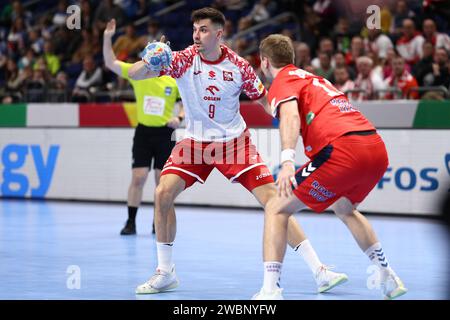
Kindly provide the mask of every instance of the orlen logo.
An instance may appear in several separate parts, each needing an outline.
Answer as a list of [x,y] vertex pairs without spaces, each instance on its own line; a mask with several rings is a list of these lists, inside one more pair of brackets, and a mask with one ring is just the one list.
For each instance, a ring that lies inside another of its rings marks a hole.
[[[400,167],[398,168],[388,167],[384,175],[378,183],[377,189],[383,189],[387,183],[394,183],[397,188],[401,190],[408,191],[417,188],[421,191],[436,191],[439,187],[439,181],[437,177],[438,168],[434,167],[428,167],[420,169],[420,170],[409,167]],[[445,155],[444,160],[449,175],[450,177],[450,153]]]
[[[0,193],[4,196],[25,197],[26,193],[31,189],[31,197],[44,197],[49,189],[54,171],[60,147],[59,145],[51,145],[45,160],[40,145],[32,145],[10,144],[5,146],[1,154],[1,166],[3,166],[1,189]],[[31,158],[34,165],[39,182],[39,185],[34,188],[30,188],[29,183],[29,178],[25,174],[18,172],[25,164],[27,158]]]
[[220,90],[215,86],[209,86],[209,87],[205,89],[208,91],[213,95],[215,95],[215,94],[214,90],[215,91],[219,92]]

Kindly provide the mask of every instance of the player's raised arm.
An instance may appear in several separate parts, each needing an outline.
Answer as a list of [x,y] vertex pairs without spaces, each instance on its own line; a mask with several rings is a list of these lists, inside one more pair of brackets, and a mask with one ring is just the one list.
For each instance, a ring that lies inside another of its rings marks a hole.
[[112,48],[112,37],[114,36],[116,28],[116,22],[114,18],[108,22],[104,32],[103,39],[103,56],[106,67],[116,74],[121,76],[121,69],[119,60],[117,60]]
[[135,63],[133,65],[129,70],[129,77],[134,80],[140,80],[150,78],[158,77],[162,69],[170,66],[172,58],[172,52],[167,44],[165,44],[165,36],[162,36],[159,42],[148,43],[142,54],[142,60]]
[[143,61],[139,61],[135,63],[134,63],[130,69],[129,70],[129,77],[134,80],[140,80],[149,78],[153,78],[159,76],[159,72],[151,71],[147,69],[144,62]]

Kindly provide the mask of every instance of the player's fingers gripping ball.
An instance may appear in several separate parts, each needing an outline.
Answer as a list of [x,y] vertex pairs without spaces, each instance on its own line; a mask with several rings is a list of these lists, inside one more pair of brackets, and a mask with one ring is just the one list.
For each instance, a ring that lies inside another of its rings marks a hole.
[[148,69],[152,71],[160,71],[166,69],[171,65],[172,59],[172,51],[170,47],[166,44],[161,42],[153,42],[147,44],[141,55],[143,61]]

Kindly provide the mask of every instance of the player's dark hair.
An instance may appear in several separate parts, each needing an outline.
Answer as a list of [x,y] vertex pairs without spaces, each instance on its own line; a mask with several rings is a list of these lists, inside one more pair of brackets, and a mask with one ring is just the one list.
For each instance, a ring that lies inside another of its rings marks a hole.
[[205,7],[200,9],[199,9],[192,12],[191,19],[192,22],[196,22],[200,20],[206,19],[210,19],[213,24],[216,24],[222,26],[220,27],[224,27],[225,23],[225,17],[222,12],[216,9],[209,7]]
[[280,34],[274,34],[269,36],[262,40],[259,47],[261,56],[269,58],[270,61],[273,67],[277,68],[281,68],[289,64],[293,64],[295,59],[294,47],[290,38]]

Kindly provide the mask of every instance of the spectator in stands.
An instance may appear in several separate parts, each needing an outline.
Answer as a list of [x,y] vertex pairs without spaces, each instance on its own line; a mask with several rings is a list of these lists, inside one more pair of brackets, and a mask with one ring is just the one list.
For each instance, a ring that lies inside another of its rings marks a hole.
[[350,79],[355,79],[356,75],[356,70],[353,68],[349,66],[347,66],[345,59],[345,54],[342,52],[338,52],[334,55],[335,67],[336,68],[346,68],[348,72]]
[[27,42],[29,47],[31,47],[34,51],[38,55],[42,53],[44,49],[44,40],[40,33],[39,29],[31,29],[28,33],[28,40]]
[[276,5],[275,1],[270,0],[258,0],[254,5],[248,16],[252,21],[252,22],[256,24],[267,20],[271,18],[271,12],[275,11]]
[[331,0],[316,0],[313,6],[313,11],[319,16],[320,20],[319,29],[322,36],[329,33],[330,30],[333,30],[334,25],[336,24],[337,18],[336,8]]
[[211,7],[215,8],[221,11],[229,11],[242,12],[248,5],[248,1],[246,0],[214,0],[211,5]]
[[350,50],[346,55],[345,57],[347,66],[348,66],[355,69],[356,71],[356,61],[359,57],[364,56],[365,52],[363,39],[359,36],[354,36],[352,39],[351,43]]
[[81,17],[81,27],[83,28],[87,28],[89,29],[93,27],[93,23],[94,19],[91,4],[89,0],[81,0],[80,5],[82,14]]
[[53,78],[50,84],[50,89],[53,91],[48,96],[50,102],[64,102],[68,100],[69,92],[68,81],[68,77],[66,73],[62,71],[59,71],[54,80]]
[[222,38],[223,43],[227,46],[231,48],[232,44],[232,38],[234,34],[234,25],[232,21],[228,19],[227,19],[224,26],[224,30]]
[[68,5],[66,0],[59,0],[58,2],[57,9],[54,15],[52,20],[53,24],[57,27],[64,26],[66,25],[67,11],[67,9]]
[[450,77],[448,65],[449,63],[449,53],[443,48],[437,48],[434,55],[434,62],[432,66],[433,72],[432,71],[433,79],[432,86],[443,86],[448,89],[450,86]]
[[28,28],[32,25],[32,13],[29,11],[24,9],[23,5],[22,5],[21,1],[15,0],[17,1],[13,1],[12,6],[11,20],[13,24],[15,20],[20,19],[18,18],[23,19],[24,27],[25,25],[27,29]]
[[133,24],[128,24],[125,28],[125,33],[117,38],[113,45],[113,50],[116,55],[118,59],[123,61],[127,59],[128,57],[133,55],[137,53],[142,46],[141,45],[136,34],[135,29]]
[[[234,40],[233,45],[233,47],[239,48],[241,50],[245,48],[246,49],[253,48],[251,47],[256,47],[257,45],[258,38],[255,32],[250,32]],[[238,25],[238,29],[237,31],[238,33],[243,32],[250,28],[252,26],[252,22],[251,18],[247,17],[242,17],[244,18],[239,19]],[[239,43],[236,43],[237,40],[239,40]]]
[[0,16],[0,26],[7,26],[11,25],[11,21],[12,7],[12,1],[10,1],[11,3],[5,4],[1,7]]
[[[353,90],[355,86],[354,82],[350,79],[349,74],[349,73],[346,67],[339,66],[334,69],[334,75],[333,73],[334,81],[334,86],[340,91],[345,93],[349,90]],[[351,97],[351,94],[347,96]]]
[[310,66],[311,64],[311,59],[310,50],[309,46],[305,43],[304,42],[300,42],[295,44],[295,65],[301,69],[305,69],[306,66]]
[[405,0],[404,0],[397,1],[394,17],[393,15],[393,22],[391,25],[390,33],[396,38],[400,36],[404,27],[403,26],[403,21],[406,19],[414,18],[415,16],[414,12],[408,8],[408,4]]
[[52,76],[56,75],[60,68],[60,61],[59,57],[55,55],[53,49],[53,45],[51,41],[47,40],[44,44],[44,59],[45,57],[47,67],[49,71]]
[[86,56],[83,61],[83,70],[76,81],[74,89],[72,95],[74,101],[90,101],[92,93],[102,86],[103,82],[103,77],[101,68],[96,65],[94,60],[92,56]]
[[99,53],[101,48],[99,43],[96,40],[93,35],[90,29],[82,29],[82,43],[74,53],[72,57],[72,63],[81,63],[85,58],[89,56],[93,56]]
[[444,48],[448,51],[450,51],[450,36],[444,33],[438,33],[436,27],[436,25],[434,21],[430,19],[426,19],[423,23],[423,35],[426,41],[427,41],[431,42],[434,47],[437,48]]
[[[416,64],[413,66],[412,73],[416,79],[419,85],[422,86],[426,85],[424,81],[427,74],[431,74],[433,70],[432,66],[433,62],[434,51],[434,47],[432,43],[426,40],[423,45],[423,58]],[[432,83],[428,83],[429,86]]]
[[[328,37],[324,38],[322,38],[319,43],[319,48],[317,51],[317,57],[312,60],[311,65],[315,68],[319,68],[320,66],[319,53],[325,53],[329,55],[331,57],[333,57],[334,53],[334,45],[332,40]],[[331,59],[331,66],[334,67],[335,63],[334,59]]]
[[148,42],[159,41],[162,35],[163,35],[163,31],[160,28],[159,22],[155,20],[152,19],[148,21],[147,28],[147,33],[139,38],[140,47],[144,47],[146,46]]
[[37,59],[37,60],[34,66],[33,65],[32,77],[26,81],[25,89],[26,95],[26,102],[42,102],[46,100],[46,93],[47,85],[50,79],[45,59],[41,57]]
[[29,66],[31,66],[30,67],[34,65],[36,58],[34,51],[30,48],[28,48],[25,55],[20,58],[18,62],[18,67],[20,71]]
[[8,47],[10,55],[16,56],[24,52],[25,49],[26,31],[23,18],[19,18],[15,19],[8,35],[7,39],[8,43]]
[[[383,67],[382,63],[375,52],[368,52],[366,56],[368,56],[372,61],[373,62],[372,73],[375,73],[378,78],[384,79],[383,74]],[[408,66],[408,71],[410,70]]]
[[52,38],[52,42],[55,55],[57,55],[60,59],[61,64],[63,65],[72,59],[72,54],[77,50],[81,43],[81,32],[74,32],[66,27],[64,26],[62,27],[58,27],[55,31]]
[[386,4],[382,6],[380,13],[381,25],[381,29],[382,33],[387,34],[389,33],[391,26],[393,23],[393,19],[392,14],[387,4]]
[[125,16],[123,10],[119,6],[115,5],[113,0],[103,0],[99,5],[95,13],[94,19],[96,27],[100,30],[104,30],[108,21],[115,19],[118,26],[119,27],[123,25],[125,21]]
[[317,40],[320,36],[320,32],[319,28],[320,20],[319,16],[313,11],[311,7],[304,3],[302,7],[303,11],[301,23],[303,24],[302,41],[307,43],[310,48],[317,48]]
[[365,45],[368,52],[373,52],[377,54],[378,58],[382,60],[386,59],[388,49],[395,47],[389,37],[384,34],[378,29],[368,29],[368,37],[365,41]]
[[356,64],[358,73],[355,82],[355,89],[360,89],[365,91],[359,93],[355,93],[352,95],[352,99],[357,100],[369,100],[378,98],[377,90],[385,90],[386,86],[381,77],[377,74],[372,71],[373,67],[373,63],[372,59],[366,56],[358,57]]
[[387,50],[387,54],[386,58],[383,62],[383,79],[385,79],[390,76],[392,75],[392,62],[393,60],[398,54],[395,48],[391,48]]
[[[415,78],[406,70],[405,66],[406,66],[404,58],[400,56],[398,56],[393,59],[392,63],[393,71],[392,75],[386,79],[386,83],[388,87],[397,88],[401,90],[401,98],[406,99],[418,99],[420,94],[416,91],[410,91],[411,88],[418,87],[418,84]],[[388,92],[385,97],[387,99],[393,99],[397,98],[397,95],[391,92]]]
[[418,62],[422,58],[423,54],[422,47],[425,40],[423,36],[416,29],[414,21],[411,19],[404,19],[403,22],[402,36],[396,43],[396,47],[399,54],[404,58],[407,63],[411,66]]
[[12,59],[8,59],[6,63],[6,81],[5,86],[1,89],[0,94],[2,97],[2,103],[9,103],[18,102],[21,97],[21,93],[20,92],[22,88],[24,78],[20,74],[16,62]]
[[53,37],[53,33],[55,29],[55,27],[52,22],[52,19],[50,15],[46,14],[41,17],[39,22],[36,28],[40,30],[41,36],[42,36],[44,40],[51,40]]
[[346,53],[350,50],[351,38],[352,38],[350,32],[350,25],[349,20],[345,17],[340,17],[336,26],[333,32],[332,37],[334,41],[336,44],[337,51],[340,51]]
[[315,69],[314,75],[315,74],[322,77],[328,79],[326,80],[331,80],[333,73],[334,69],[331,65],[331,58],[329,54],[325,52],[320,52],[318,57],[319,59],[319,67]]

